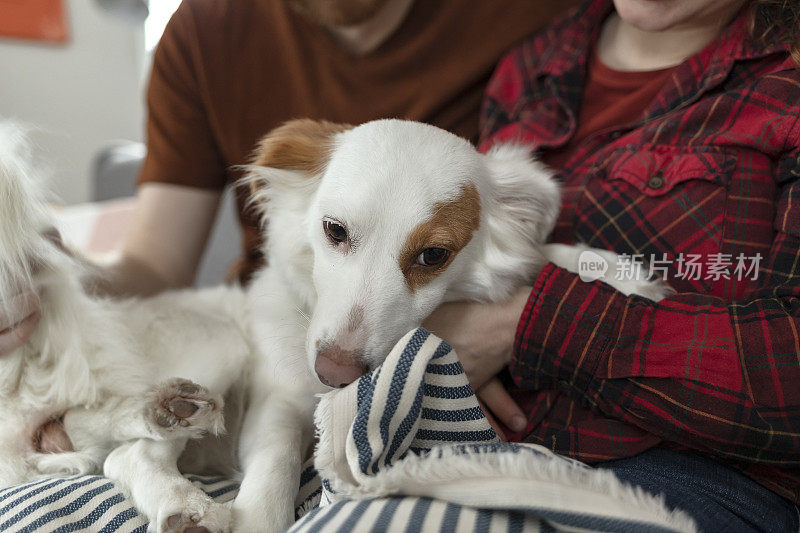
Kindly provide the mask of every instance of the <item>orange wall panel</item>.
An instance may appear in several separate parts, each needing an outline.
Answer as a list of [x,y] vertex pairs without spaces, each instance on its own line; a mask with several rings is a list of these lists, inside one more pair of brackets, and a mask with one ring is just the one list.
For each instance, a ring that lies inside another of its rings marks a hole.
[[0,37],[7,37],[38,40],[51,42],[62,43],[66,41],[68,36],[65,10],[63,0],[0,0]]

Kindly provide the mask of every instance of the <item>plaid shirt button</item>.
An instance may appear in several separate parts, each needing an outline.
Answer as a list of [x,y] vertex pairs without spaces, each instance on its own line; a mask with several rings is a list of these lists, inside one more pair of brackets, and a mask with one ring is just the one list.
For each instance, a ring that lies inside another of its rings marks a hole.
[[662,172],[657,172],[648,180],[647,184],[649,188],[654,189],[658,189],[662,187],[664,182]]

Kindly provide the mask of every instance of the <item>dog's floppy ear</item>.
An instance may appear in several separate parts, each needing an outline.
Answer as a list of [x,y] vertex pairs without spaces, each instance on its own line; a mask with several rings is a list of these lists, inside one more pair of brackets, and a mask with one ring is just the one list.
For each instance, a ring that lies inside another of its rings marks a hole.
[[485,203],[485,225],[487,237],[482,265],[486,268],[482,289],[497,298],[502,298],[517,286],[531,282],[530,276],[543,266],[543,257],[539,251],[540,244],[544,244],[556,221],[561,205],[559,186],[553,178],[554,173],[534,158],[527,146],[503,144],[494,147],[483,156],[489,175],[489,193]]
[[532,156],[529,147],[515,144],[501,144],[493,146],[485,155],[485,161],[489,171],[494,191],[490,217],[496,219],[492,222],[500,226],[508,226],[500,233],[507,237],[518,236],[543,244],[554,227],[561,205],[561,197],[558,183],[554,180],[554,172]]
[[41,232],[51,225],[50,215],[45,208],[45,200],[41,185],[42,180],[33,164],[33,153],[24,128],[14,123],[0,121],[0,311],[4,302],[19,289],[18,283],[32,285],[33,266],[38,263],[44,263],[50,252],[47,241],[41,238]]
[[[254,153],[251,168],[257,174],[251,182],[251,190],[254,194],[268,182],[292,181],[292,177],[299,179],[307,179],[319,175],[323,172],[332,152],[334,136],[353,127],[348,124],[339,124],[326,121],[317,121],[309,119],[296,119],[287,122],[272,131],[260,140]],[[271,172],[272,170],[285,171],[287,172]]]
[[264,212],[271,195],[281,189],[296,189],[305,190],[315,186],[326,166],[333,150],[335,135],[352,128],[352,125],[305,119],[296,119],[287,122],[272,131],[260,140],[253,156],[251,164],[247,166],[249,172],[246,181],[250,188],[251,202]]
[[333,137],[337,134],[352,128],[350,124],[339,124],[326,121],[317,121],[309,119],[295,119],[287,122],[269,133],[260,141],[255,153],[253,165],[287,170],[298,171],[312,175],[320,173],[324,168],[330,156],[333,145]]

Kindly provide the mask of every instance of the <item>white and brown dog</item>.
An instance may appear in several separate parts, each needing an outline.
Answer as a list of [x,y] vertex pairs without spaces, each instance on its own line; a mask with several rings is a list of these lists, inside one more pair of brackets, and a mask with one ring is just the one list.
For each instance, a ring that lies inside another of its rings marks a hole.
[[[257,275],[250,289],[253,330],[266,364],[260,367],[256,378],[270,397],[258,404],[263,414],[263,440],[242,444],[261,448],[262,459],[258,467],[286,481],[252,492],[242,489],[248,499],[268,494],[275,523],[286,524],[290,519],[290,496],[276,494],[276,488],[298,485],[300,454],[312,437],[313,393],[348,384],[381,363],[394,344],[409,330],[418,326],[442,302],[458,300],[502,301],[521,285],[529,284],[549,260],[575,272],[583,246],[544,245],[560,210],[560,194],[551,172],[533,159],[525,146],[499,145],[483,155],[465,140],[431,125],[399,120],[379,120],[356,127],[299,119],[276,129],[261,142],[251,173],[255,202],[265,213],[267,267]],[[661,280],[616,280],[616,264],[625,260],[608,251],[594,250],[611,265],[603,280],[627,294],[636,293],[658,301],[671,291]]]
[[[0,485],[5,486],[41,475],[96,472],[103,463],[105,474],[123,486],[157,531],[281,531],[292,523],[302,458],[313,438],[312,417],[317,393],[346,385],[380,363],[401,336],[418,325],[442,302],[463,299],[497,302],[531,280],[548,260],[574,270],[581,247],[543,245],[560,207],[559,192],[548,171],[532,159],[524,147],[501,146],[481,155],[466,141],[437,128],[413,122],[385,120],[354,127],[302,120],[288,123],[263,139],[250,173],[255,202],[264,212],[268,262],[246,294],[231,288],[171,293],[150,299],[116,302],[87,296],[80,285],[81,266],[53,241],[50,221],[17,155],[6,149],[0,153],[0,302],[25,292],[39,294],[42,311],[40,325],[27,343],[0,361]],[[231,510],[212,501],[178,474],[177,462],[186,472],[242,474],[241,488]],[[608,279],[617,289],[658,299],[669,290],[659,281]],[[38,431],[52,419],[67,439],[42,439]],[[200,438],[204,432],[220,432],[223,395],[228,436]],[[613,262],[618,258],[609,252],[597,252]]]

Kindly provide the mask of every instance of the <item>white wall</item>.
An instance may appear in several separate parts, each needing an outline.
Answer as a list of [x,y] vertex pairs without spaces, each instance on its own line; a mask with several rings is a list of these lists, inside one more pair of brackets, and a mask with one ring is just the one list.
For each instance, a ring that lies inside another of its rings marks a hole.
[[20,40],[0,39],[0,117],[19,119],[40,129],[32,134],[33,140],[50,167],[53,190],[67,204],[90,200],[91,163],[96,152],[111,139],[141,140],[143,136],[144,113],[143,96],[143,66],[144,56],[143,25],[135,26],[111,16],[92,0],[66,0],[70,41],[63,45],[42,44]]

